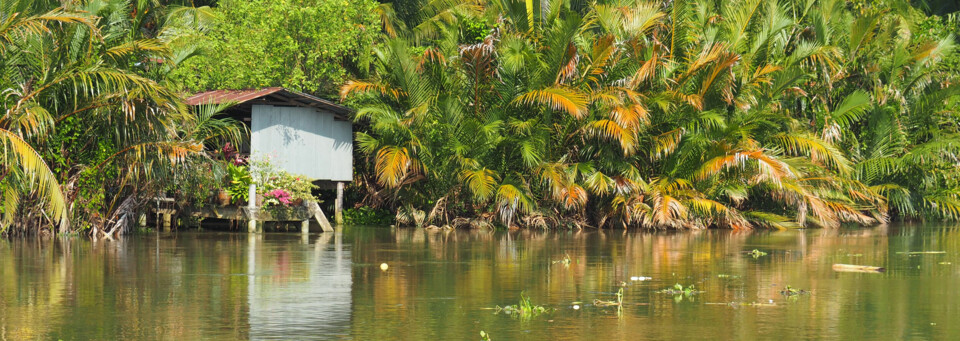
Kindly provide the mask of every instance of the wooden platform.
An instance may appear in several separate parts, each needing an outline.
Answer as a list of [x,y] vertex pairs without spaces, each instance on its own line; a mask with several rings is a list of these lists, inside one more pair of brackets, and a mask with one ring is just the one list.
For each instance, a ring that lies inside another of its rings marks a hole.
[[240,221],[260,222],[277,221],[286,221],[293,222],[298,221],[305,225],[302,229],[306,232],[310,220],[315,220],[324,232],[330,232],[334,231],[332,226],[319,206],[316,202],[307,202],[303,206],[287,207],[272,207],[268,208],[260,207],[234,206],[210,207],[186,213],[192,216]]

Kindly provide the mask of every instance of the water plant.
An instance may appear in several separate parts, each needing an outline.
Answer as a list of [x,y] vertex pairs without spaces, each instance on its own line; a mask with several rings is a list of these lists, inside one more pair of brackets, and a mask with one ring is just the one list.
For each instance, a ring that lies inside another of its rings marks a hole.
[[694,285],[690,285],[685,287],[677,282],[673,287],[667,288],[657,292],[673,296],[674,300],[678,302],[682,301],[684,297],[690,298],[703,292],[696,289]]
[[533,304],[529,297],[522,292],[520,293],[520,301],[515,305],[508,305],[503,307],[497,306],[496,309],[496,314],[502,313],[521,320],[528,320],[552,311],[552,309],[539,305]]
[[485,331],[481,330],[480,333],[481,341],[490,341],[492,340],[489,336]]
[[755,259],[767,255],[767,253],[759,250],[757,249],[755,249],[747,253],[750,255]]
[[802,289],[798,289],[794,288],[789,285],[788,285],[783,288],[785,289],[780,291],[780,294],[789,297],[795,297],[800,295],[804,295],[808,293],[808,291]]

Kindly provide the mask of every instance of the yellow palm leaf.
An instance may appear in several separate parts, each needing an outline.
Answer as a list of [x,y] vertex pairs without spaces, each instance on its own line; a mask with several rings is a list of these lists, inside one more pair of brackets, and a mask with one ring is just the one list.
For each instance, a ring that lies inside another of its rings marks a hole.
[[[38,152],[19,136],[8,130],[0,129],[0,141],[3,147],[2,152],[3,164],[17,166],[30,181],[26,185],[31,188],[35,183],[37,193],[45,202],[51,218],[57,223],[62,224],[66,223],[67,212],[64,196],[55,176]],[[5,202],[14,202],[11,198],[5,196]]]
[[484,168],[477,170],[463,170],[460,177],[462,181],[466,182],[468,187],[478,201],[485,201],[493,195],[494,189],[496,182],[495,173],[491,170]]
[[410,156],[407,148],[396,146],[384,146],[378,152],[376,158],[375,166],[379,183],[387,187],[397,187],[410,170],[415,167],[416,161]]
[[853,169],[850,163],[839,149],[823,140],[807,134],[781,134],[774,136],[774,141],[782,147],[789,153],[793,155],[808,154],[813,162],[833,168],[843,175],[849,174]]
[[637,143],[636,134],[633,130],[623,127],[613,121],[604,119],[593,121],[587,124],[587,131],[590,135],[599,136],[612,139],[619,143],[625,155],[631,154],[635,149]]
[[548,88],[537,90],[533,90],[519,96],[512,103],[527,105],[545,105],[555,110],[565,112],[576,118],[583,118],[587,113],[587,96],[576,90],[563,87],[548,87]]
[[370,82],[352,80],[347,82],[340,88],[340,95],[342,100],[352,95],[362,94],[372,92],[385,96],[387,96],[398,99],[406,95],[402,90],[394,89],[384,85]]

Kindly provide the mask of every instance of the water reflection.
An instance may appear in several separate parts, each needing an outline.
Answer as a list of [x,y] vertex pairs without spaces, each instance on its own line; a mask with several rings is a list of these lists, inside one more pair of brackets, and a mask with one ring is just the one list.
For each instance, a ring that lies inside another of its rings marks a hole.
[[[872,229],[738,232],[716,231],[641,233],[617,231],[431,231],[419,229],[355,228],[333,234],[314,235],[304,239],[292,233],[249,236],[245,234],[187,233],[138,236],[117,241],[61,240],[0,240],[0,340],[39,339],[338,339],[374,340],[477,339],[482,329],[498,340],[722,338],[889,338],[960,339],[960,299],[954,283],[960,278],[960,229],[936,226],[891,226]],[[535,302],[557,310],[532,321],[518,321],[488,309],[516,303],[522,290]],[[879,265],[889,269],[885,274],[837,273],[830,269],[833,263]],[[655,291],[677,284],[696,286],[703,294],[677,299]],[[592,306],[593,299],[610,300],[622,285],[625,293],[622,316],[615,309]],[[779,293],[786,285],[811,291],[809,295],[789,299]],[[941,254],[900,254],[909,251],[946,251]],[[757,259],[747,253],[755,248],[768,254]],[[644,281],[630,281],[630,277],[652,277]],[[383,261],[391,266],[385,272],[379,268]],[[569,264],[552,262],[570,257]],[[570,308],[577,301],[583,309]]]
[[342,232],[321,234],[313,244],[291,249],[287,243],[264,243],[264,236],[250,236],[248,250],[249,274],[255,274],[249,277],[250,327],[250,337],[256,339],[288,339],[294,335],[298,339],[321,338],[328,339],[334,336],[348,336],[350,325],[351,293],[351,270],[350,251],[344,251]]

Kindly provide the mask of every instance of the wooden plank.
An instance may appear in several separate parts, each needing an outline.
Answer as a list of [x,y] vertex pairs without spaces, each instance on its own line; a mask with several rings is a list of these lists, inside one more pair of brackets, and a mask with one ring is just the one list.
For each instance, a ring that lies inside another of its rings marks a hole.
[[321,227],[324,232],[333,232],[334,230],[332,226],[319,206],[317,202],[309,202],[309,207],[313,212],[314,218],[318,223]]

